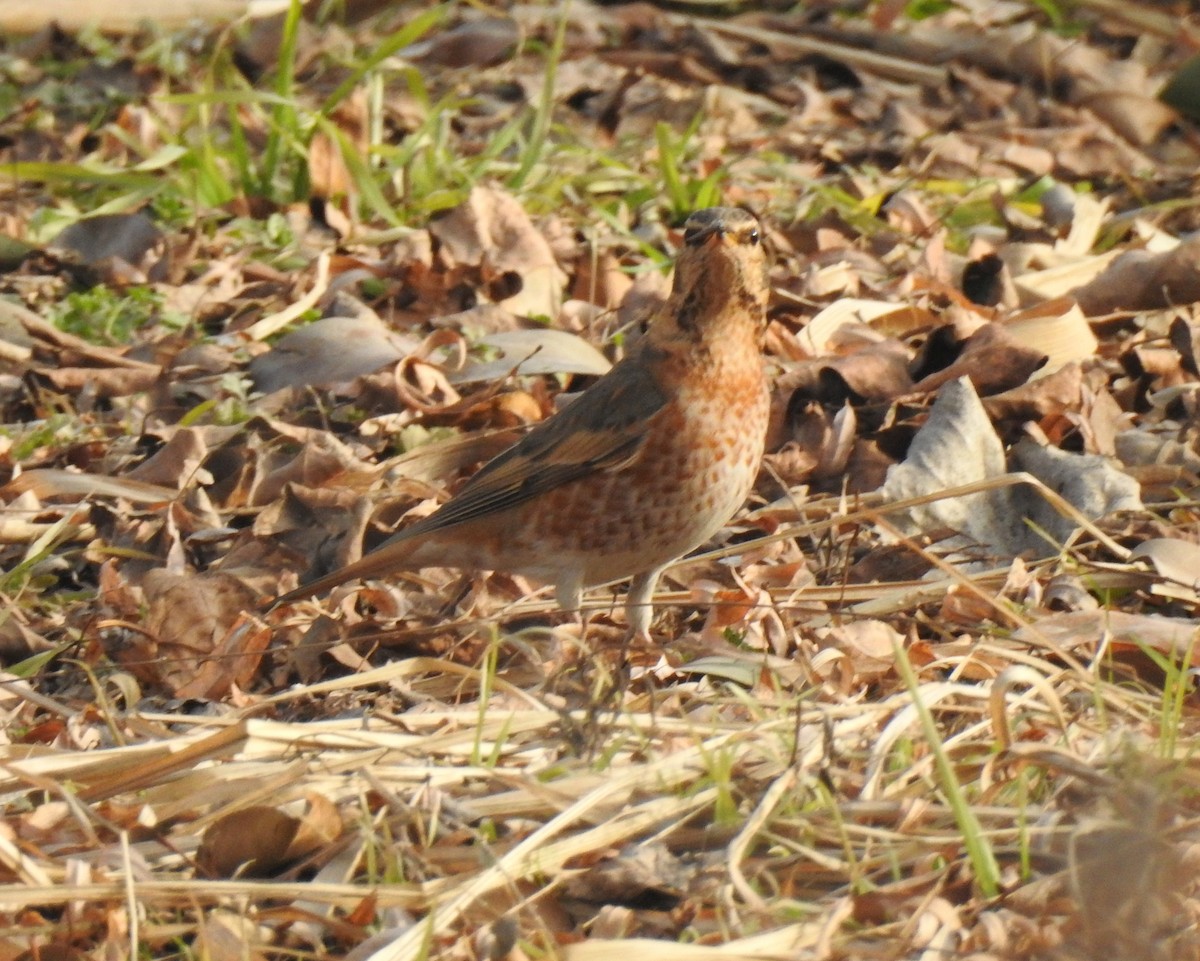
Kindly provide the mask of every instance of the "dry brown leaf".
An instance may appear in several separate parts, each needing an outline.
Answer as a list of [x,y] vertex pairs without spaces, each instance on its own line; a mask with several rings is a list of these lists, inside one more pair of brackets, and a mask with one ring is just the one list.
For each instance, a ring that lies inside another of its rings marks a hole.
[[1178,539],[1162,538],[1155,538],[1143,542],[1134,549],[1130,557],[1131,560],[1143,559],[1149,561],[1160,576],[1193,589],[1200,589],[1200,545]]
[[1200,625],[1196,621],[1150,614],[1135,614],[1117,610],[1099,609],[1049,615],[1039,619],[1029,628],[1018,630],[1014,636],[1018,639],[1036,643],[1039,638],[1045,638],[1066,651],[1111,649],[1121,662],[1161,681],[1161,673],[1152,662],[1142,656],[1143,647],[1178,662],[1190,657],[1193,663],[1200,635]]
[[59,391],[76,393],[86,389],[102,399],[126,397],[152,390],[161,379],[162,371],[154,369],[131,369],[123,367],[108,369],[69,366],[43,371],[42,376]]
[[3,495],[10,498],[26,492],[32,492],[41,500],[57,497],[81,497],[102,496],[119,498],[135,503],[163,503],[173,501],[179,495],[175,489],[142,481],[116,477],[105,477],[73,471],[45,468],[26,471],[9,482],[2,490]]
[[1079,409],[1083,399],[1083,373],[1078,363],[1071,363],[1059,368],[1056,372],[983,399],[984,406],[990,416],[997,420],[1038,420],[1046,416]]
[[[1038,478],[1046,487],[1060,495],[1087,519],[1096,520],[1123,511],[1141,511],[1140,485],[1111,458],[1097,455],[1078,454],[1039,444],[1027,438],[1013,447],[1013,469],[1027,472]],[[1076,518],[1063,515],[1036,491],[1027,486],[1017,490],[1013,505],[1018,517],[1027,518],[1035,530],[1043,532],[1059,543],[1065,543],[1078,528]]]
[[[975,391],[966,379],[951,381],[939,393],[930,411],[929,418],[914,438],[904,462],[889,469],[882,493],[889,500],[904,500],[983,480],[1002,474],[1006,469],[1003,449]],[[966,497],[941,500],[911,509],[899,518],[905,529],[914,532],[947,528],[960,532],[969,531],[989,514],[986,495],[981,492]]]
[[836,300],[813,317],[798,336],[798,340],[809,352],[811,356],[818,357],[832,352],[845,353],[847,349],[841,345],[845,343],[847,335],[841,328],[865,327],[872,331],[898,336],[918,327],[934,325],[935,321],[932,315],[904,304],[844,297]]
[[312,792],[307,792],[305,809],[299,820],[298,828],[288,848],[287,855],[290,860],[299,860],[319,850],[327,848],[341,836],[344,830],[344,824],[337,805],[326,796]]
[[589,867],[566,882],[564,891],[572,897],[592,903],[634,906],[658,910],[668,910],[678,903],[688,882],[686,866],[663,845],[637,845],[625,849],[618,854]]
[[497,189],[478,186],[472,189],[467,201],[430,225],[430,232],[442,245],[442,255],[452,266],[458,264],[480,267],[485,285],[511,280],[511,289],[490,298],[517,315],[552,318],[557,317],[567,279],[544,236],[539,233],[518,201],[510,195]]
[[259,355],[252,360],[249,370],[257,388],[267,393],[287,387],[326,386],[350,381],[357,377],[374,372],[415,352],[421,344],[416,338],[403,336],[388,329],[372,311],[351,317],[330,316],[289,332],[277,341],[269,352]]
[[1094,356],[1099,342],[1078,305],[1069,298],[1058,298],[1009,316],[1001,322],[1004,328],[1021,344],[1033,350],[1047,355],[1047,363],[1032,376],[1039,378],[1050,376],[1069,363],[1083,361]]
[[[919,378],[913,388],[915,394],[934,392],[946,384],[963,377],[969,378],[979,394],[985,396],[998,393],[1024,383],[1047,363],[1047,354],[1023,345],[1002,325],[987,322],[964,339],[958,342],[952,327],[943,327],[932,333],[921,356],[914,362],[914,377]],[[941,366],[947,354],[954,358],[947,366]]]
[[212,475],[200,467],[209,453],[208,440],[214,433],[211,429],[184,427],[172,432],[169,440],[153,455],[127,472],[126,476],[141,483],[156,484],[181,490],[193,484],[207,485],[212,483]]
[[1073,291],[1073,295],[1086,315],[1092,317],[1119,311],[1136,311],[1153,310],[1200,301],[1200,237],[1182,241],[1174,250],[1158,253],[1141,250],[1129,250],[1116,257],[1108,267],[1093,280]]
[[247,917],[228,912],[213,912],[197,926],[195,942],[198,949],[208,961],[265,961],[267,955],[260,949],[264,947],[255,936],[261,934]]
[[419,61],[429,67],[440,66],[453,68],[470,67],[478,69],[501,62],[511,54],[520,38],[518,26],[514,20],[504,17],[483,17],[467,21],[403,49],[399,54],[407,59]]
[[262,624],[245,619],[245,611],[254,610],[260,597],[240,580],[227,574],[175,574],[159,569],[150,571],[142,581],[148,607],[145,638],[115,654],[145,683],[163,685],[177,697],[222,697],[233,685],[246,688],[256,674],[271,634]]
[[255,806],[230,812],[217,819],[206,829],[196,856],[197,867],[209,878],[228,878],[236,876],[269,877],[289,862],[288,851],[300,828],[301,821],[273,807]]
[[366,488],[378,478],[380,470],[379,466],[365,461],[349,446],[327,431],[304,429],[295,432],[289,428],[280,432],[299,442],[299,447],[289,460],[278,457],[270,470],[263,469],[250,483],[246,504],[261,507],[276,504],[291,484],[314,489],[335,482],[340,486]]
[[824,679],[837,679],[840,690],[849,691],[894,671],[896,651],[903,641],[903,636],[885,622],[877,620],[862,620],[816,631],[819,653],[813,657],[813,668]]

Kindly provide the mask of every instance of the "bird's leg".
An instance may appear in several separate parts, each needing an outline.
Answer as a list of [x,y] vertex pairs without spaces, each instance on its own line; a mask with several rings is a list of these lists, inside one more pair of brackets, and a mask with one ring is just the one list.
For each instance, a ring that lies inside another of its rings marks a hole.
[[558,606],[563,610],[577,614],[581,612],[583,593],[582,578],[580,574],[564,571],[555,585],[555,596]]
[[650,634],[650,627],[654,613],[652,600],[659,579],[666,565],[650,571],[639,574],[632,579],[626,600],[626,612],[629,625],[629,635],[625,644],[634,639],[648,643],[651,639]]
[[570,613],[580,621],[580,644],[584,645],[588,617],[582,610],[583,587],[581,574],[564,571],[555,585],[555,594],[556,602],[561,610]]
[[610,682],[611,687],[598,702],[610,702],[614,713],[627,692],[631,678],[630,648],[635,639],[640,643],[651,643],[650,628],[654,613],[652,599],[664,566],[637,575],[632,578],[626,597],[626,615],[629,628],[622,642],[619,658]]

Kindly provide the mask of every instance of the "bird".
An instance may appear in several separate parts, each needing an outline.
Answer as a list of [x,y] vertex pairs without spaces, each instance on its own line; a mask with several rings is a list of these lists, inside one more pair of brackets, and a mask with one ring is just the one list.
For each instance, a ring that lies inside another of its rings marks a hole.
[[270,608],[318,595],[347,581],[428,567],[503,571],[555,586],[555,599],[562,610],[580,612],[585,589],[631,578],[625,605],[630,636],[649,639],[655,591],[664,568],[712,538],[746,501],[756,479],[764,449],[769,410],[769,391],[761,349],[769,288],[768,265],[759,218],[740,207],[710,207],[693,212],[685,222],[670,295],[651,318],[644,334],[620,361],[582,393],[479,469],[455,495],[426,517],[405,527],[361,558],[277,598]]

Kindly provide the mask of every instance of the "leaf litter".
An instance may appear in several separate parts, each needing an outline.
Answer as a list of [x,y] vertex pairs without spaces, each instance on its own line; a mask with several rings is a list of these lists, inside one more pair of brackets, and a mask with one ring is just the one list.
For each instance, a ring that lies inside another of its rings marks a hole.
[[[0,378],[4,589],[0,942],[7,957],[145,956],[419,958],[792,957],[1191,958],[1197,951],[1194,650],[1197,638],[1197,302],[1194,118],[1175,112],[1191,76],[1186,25],[1139,6],[1081,5],[1055,25],[1045,5],[961,3],[916,20],[891,3],[845,18],[835,5],[691,15],[649,5],[426,9],[347,2],[339,19],[306,9],[167,33],[30,27],[15,10],[0,70],[17,91],[1,120]],[[754,208],[776,253],[766,351],[774,388],[769,454],[753,500],[719,539],[668,572],[653,648],[621,652],[622,616],[605,590],[590,595],[587,636],[523,579],[428,569],[265,614],[260,603],[433,510],[462,479],[618,359],[666,292],[665,269],[687,211],[719,202]]]

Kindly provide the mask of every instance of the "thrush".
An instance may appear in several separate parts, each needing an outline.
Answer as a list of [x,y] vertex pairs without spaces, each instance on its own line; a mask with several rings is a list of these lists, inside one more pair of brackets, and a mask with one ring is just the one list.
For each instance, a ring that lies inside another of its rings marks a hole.
[[358,560],[277,598],[276,605],[316,595],[347,581],[433,566],[508,572],[555,585],[558,605],[577,612],[586,588],[632,577],[625,604],[633,634],[648,637],[655,589],[665,567],[717,534],[744,502],[760,468],[768,417],[768,392],[760,349],[768,290],[766,261],[758,219],[739,208],[706,208],[686,220],[671,294],[629,354],[581,395],[484,466],[454,496],[432,514],[404,528]]

